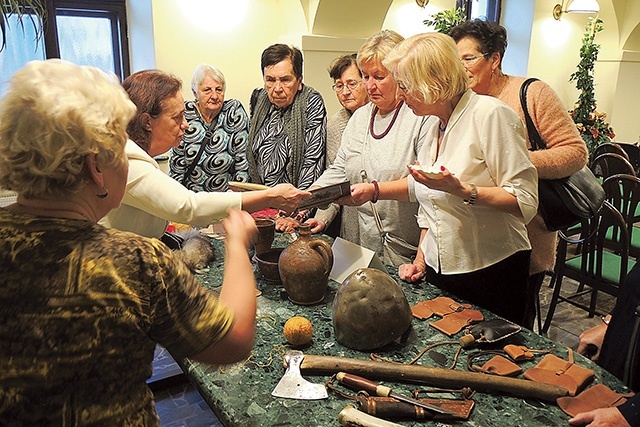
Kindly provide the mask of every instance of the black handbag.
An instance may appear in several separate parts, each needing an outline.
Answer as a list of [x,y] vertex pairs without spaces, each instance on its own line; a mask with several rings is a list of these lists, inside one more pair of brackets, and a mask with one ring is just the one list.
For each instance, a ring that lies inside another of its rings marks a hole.
[[[559,179],[539,179],[538,187],[539,211],[547,228],[551,231],[564,230],[579,223],[583,220],[596,217],[603,205],[606,196],[603,188],[589,168],[586,166],[577,172],[567,177]],[[529,78],[522,85],[520,91],[520,100],[524,113],[526,125],[532,150],[546,149],[546,145],[534,125],[527,109],[526,96],[527,89],[530,84],[539,79]],[[563,233],[559,233],[562,238],[569,240]]]

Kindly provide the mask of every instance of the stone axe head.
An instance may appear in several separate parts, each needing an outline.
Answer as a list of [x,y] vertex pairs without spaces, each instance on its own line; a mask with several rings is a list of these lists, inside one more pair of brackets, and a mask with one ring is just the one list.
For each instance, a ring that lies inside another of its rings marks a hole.
[[328,396],[325,385],[312,383],[304,379],[301,374],[300,367],[305,355],[300,351],[291,351],[284,355],[284,361],[287,368],[284,375],[271,393],[273,396],[287,398],[303,400],[315,400],[328,398]]

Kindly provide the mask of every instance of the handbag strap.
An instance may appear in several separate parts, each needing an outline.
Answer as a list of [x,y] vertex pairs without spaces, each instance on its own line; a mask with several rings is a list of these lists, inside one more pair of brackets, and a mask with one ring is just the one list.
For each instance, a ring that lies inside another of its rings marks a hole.
[[210,130],[213,124],[209,126],[209,127],[205,133],[205,136],[201,144],[198,152],[192,162],[184,173],[182,181],[182,185],[185,186],[188,178],[195,168],[195,167],[201,158],[205,148],[210,142],[212,139],[214,133]]
[[526,96],[527,90],[530,84],[539,80],[536,78],[530,78],[524,81],[520,89],[520,101],[524,114],[527,131],[531,145],[532,150],[545,149],[547,148],[545,142],[541,137],[532,120],[528,111]]
[[[380,218],[374,203],[370,201],[369,203],[371,208],[372,213],[374,217],[375,222],[380,234],[380,235],[384,237],[384,230],[382,224],[381,218]],[[363,183],[369,183],[368,177],[366,172],[363,168],[361,171],[361,176]]]

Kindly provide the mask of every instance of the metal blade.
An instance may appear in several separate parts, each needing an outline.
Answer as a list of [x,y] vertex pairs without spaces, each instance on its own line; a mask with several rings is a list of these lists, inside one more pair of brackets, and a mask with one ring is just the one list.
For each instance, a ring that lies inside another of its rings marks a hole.
[[458,418],[458,414],[454,413],[435,405],[428,404],[418,400],[392,392],[389,393],[389,397],[393,398],[400,401],[410,404],[421,407],[430,411],[438,413],[447,415]]
[[303,353],[299,351],[292,351],[284,356],[286,362],[288,367],[284,375],[271,393],[273,396],[287,398],[305,400],[315,400],[328,398],[328,394],[324,384],[318,384],[312,383],[304,379],[301,374],[300,366],[304,357]]

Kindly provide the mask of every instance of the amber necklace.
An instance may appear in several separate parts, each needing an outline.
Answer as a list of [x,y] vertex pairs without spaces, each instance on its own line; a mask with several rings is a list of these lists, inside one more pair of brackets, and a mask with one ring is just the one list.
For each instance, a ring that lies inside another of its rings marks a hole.
[[403,101],[400,101],[396,108],[393,116],[391,121],[385,130],[380,134],[376,134],[374,131],[374,123],[375,117],[379,109],[376,105],[373,110],[371,115],[369,127],[369,131],[371,135],[374,139],[381,139],[385,137],[389,133],[393,126],[399,114],[400,109],[403,104]]

